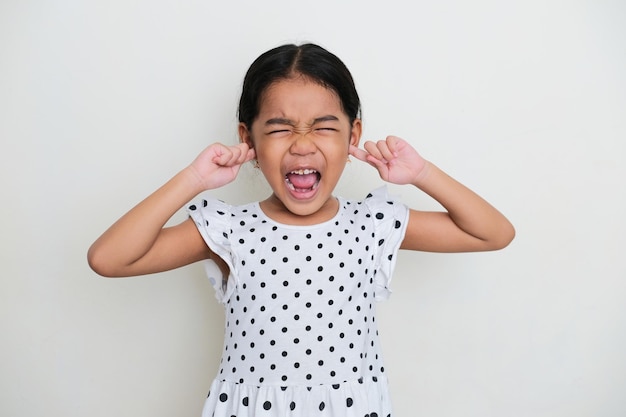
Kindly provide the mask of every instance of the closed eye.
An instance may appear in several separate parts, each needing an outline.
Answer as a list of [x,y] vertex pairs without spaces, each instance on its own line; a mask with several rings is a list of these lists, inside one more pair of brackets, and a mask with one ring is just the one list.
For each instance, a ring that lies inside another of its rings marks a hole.
[[317,135],[324,137],[328,136],[329,137],[335,136],[339,131],[340,130],[332,127],[320,127],[314,129],[314,133]]

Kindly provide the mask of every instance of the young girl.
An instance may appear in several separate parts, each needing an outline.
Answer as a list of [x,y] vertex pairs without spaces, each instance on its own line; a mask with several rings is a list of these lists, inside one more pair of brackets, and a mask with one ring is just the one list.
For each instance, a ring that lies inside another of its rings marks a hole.
[[[213,143],[186,168],[111,226],[90,248],[88,256],[91,267],[102,276],[119,277],[153,273],[208,259],[217,264],[223,276],[210,278],[225,309],[226,327],[221,367],[205,403],[203,416],[358,416],[391,416],[391,408],[375,317],[375,301],[387,298],[398,249],[445,252],[496,250],[507,246],[515,234],[510,222],[491,205],[420,156],[406,141],[394,136],[359,147],[362,128],[359,99],[350,72],[336,56],[315,44],[286,45],[270,50],[255,60],[246,74],[239,106],[239,145],[231,146]],[[376,189],[362,201],[351,201],[332,194],[350,155],[373,166],[385,182],[414,186],[436,199],[447,212],[425,212],[413,210],[387,196],[384,188]],[[189,219],[174,227],[163,227],[171,216],[201,192],[220,187],[234,180],[243,164],[250,161],[263,173],[273,192],[264,201],[235,206],[211,199],[188,206]]]

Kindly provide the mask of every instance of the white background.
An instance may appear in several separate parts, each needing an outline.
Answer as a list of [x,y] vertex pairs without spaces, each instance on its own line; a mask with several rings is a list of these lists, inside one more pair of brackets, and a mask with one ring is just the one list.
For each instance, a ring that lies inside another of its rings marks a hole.
[[[315,41],[339,55],[353,72],[364,106],[365,139],[378,139],[392,133],[408,139],[422,154],[487,198],[510,218],[517,230],[516,240],[505,250],[493,253],[448,255],[402,252],[389,301],[380,305],[380,323],[396,416],[463,417],[619,417],[626,415],[626,220],[626,117],[626,3],[617,0],[437,1],[293,1],[4,0],[0,1],[0,239],[0,416],[127,417],[198,416],[221,353],[223,316],[200,264],[153,276],[115,280],[100,278],[87,267],[86,252],[92,241],[119,216],[189,163],[209,142],[236,142],[236,106],[244,72],[257,54],[285,42]],[[234,203],[262,198],[268,193],[262,178],[247,167],[235,183],[210,194]],[[359,198],[381,182],[371,168],[355,160],[348,167],[337,193]],[[391,190],[415,208],[430,209],[438,206],[416,189],[395,187]]]

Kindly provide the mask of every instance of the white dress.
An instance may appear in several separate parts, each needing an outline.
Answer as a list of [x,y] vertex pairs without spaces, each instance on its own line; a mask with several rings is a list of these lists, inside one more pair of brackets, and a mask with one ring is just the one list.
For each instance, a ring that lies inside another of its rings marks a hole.
[[291,416],[391,417],[391,405],[376,324],[375,302],[387,298],[397,252],[404,235],[408,218],[408,207],[387,197],[386,188],[379,188],[362,201],[350,201],[339,198],[340,208],[334,218],[321,224],[306,226],[281,225],[267,217],[256,202],[234,207],[217,200],[204,200],[187,208],[208,246],[229,264],[230,275],[224,284],[220,278],[209,276],[218,298],[225,306],[225,340],[219,373],[212,383],[203,411],[202,417]]

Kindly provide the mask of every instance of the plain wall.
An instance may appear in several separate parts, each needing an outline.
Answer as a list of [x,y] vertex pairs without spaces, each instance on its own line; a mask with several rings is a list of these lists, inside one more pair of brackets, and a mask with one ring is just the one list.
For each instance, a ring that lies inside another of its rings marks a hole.
[[[0,237],[0,416],[125,417],[198,416],[221,354],[223,314],[200,264],[153,276],[107,280],[91,272],[86,261],[87,247],[118,217],[189,163],[209,142],[236,143],[236,106],[244,72],[257,54],[285,42],[315,41],[339,55],[353,72],[364,106],[364,139],[379,139],[391,133],[406,138],[426,157],[485,197],[509,217],[518,230],[516,240],[504,251],[475,254],[401,253],[390,300],[380,305],[380,325],[396,416],[463,417],[619,417],[626,415],[626,270],[623,252],[626,247],[626,52],[626,3],[619,1],[383,1],[251,1],[1,0],[0,5]],[[267,196],[263,180],[248,166],[235,183],[209,194],[236,203]],[[352,161],[336,192],[356,199],[382,183],[368,165]],[[418,189],[393,186],[391,190],[417,209],[439,208]]]

